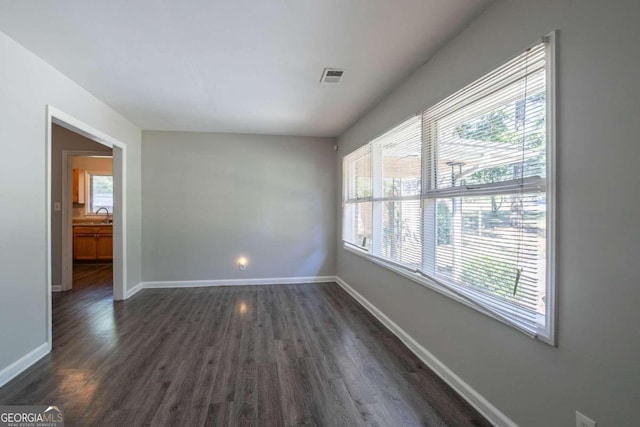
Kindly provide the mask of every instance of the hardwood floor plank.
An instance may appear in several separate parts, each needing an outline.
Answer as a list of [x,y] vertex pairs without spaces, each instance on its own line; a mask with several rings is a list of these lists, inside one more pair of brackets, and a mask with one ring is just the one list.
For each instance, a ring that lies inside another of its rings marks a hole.
[[271,426],[275,427],[284,426],[284,422],[282,406],[281,389],[278,382],[278,371],[276,363],[262,363],[258,365],[257,378],[257,426]]
[[257,376],[256,353],[257,329],[258,320],[256,292],[248,292],[243,294],[243,298],[239,304],[238,308],[239,314],[242,320],[242,336],[240,342],[240,356],[235,381],[236,386],[234,400],[233,411],[233,420],[240,426],[254,426],[257,422]]
[[209,404],[208,409],[207,415],[204,426],[209,427],[227,426],[231,424],[230,422],[231,404],[228,402],[218,402]]
[[53,295],[54,351],[0,389],[0,404],[52,404],[64,406],[67,425],[287,426],[300,425],[337,426],[412,426],[486,426],[490,424],[419,360],[391,333],[335,283],[315,284],[144,290],[128,301],[113,302],[111,287],[111,265],[81,265],[74,272],[74,291]]

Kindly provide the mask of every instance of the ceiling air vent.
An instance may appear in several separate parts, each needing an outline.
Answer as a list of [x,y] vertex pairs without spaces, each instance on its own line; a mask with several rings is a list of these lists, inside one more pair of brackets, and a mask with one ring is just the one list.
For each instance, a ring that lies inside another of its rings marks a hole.
[[339,83],[344,73],[344,70],[337,69],[333,68],[325,68],[323,71],[321,80],[319,81],[322,83]]

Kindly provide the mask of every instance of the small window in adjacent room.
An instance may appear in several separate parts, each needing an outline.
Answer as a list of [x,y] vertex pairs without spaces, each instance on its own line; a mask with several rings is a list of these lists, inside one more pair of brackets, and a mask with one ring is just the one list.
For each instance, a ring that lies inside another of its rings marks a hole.
[[88,172],[88,195],[87,214],[106,214],[105,210],[103,209],[98,212],[99,208],[106,208],[109,214],[113,213],[113,177],[111,173],[107,172]]
[[345,157],[343,161],[343,239],[347,249],[424,284],[546,342],[554,343],[554,152],[553,115],[554,85],[553,35],[416,116],[409,119]]

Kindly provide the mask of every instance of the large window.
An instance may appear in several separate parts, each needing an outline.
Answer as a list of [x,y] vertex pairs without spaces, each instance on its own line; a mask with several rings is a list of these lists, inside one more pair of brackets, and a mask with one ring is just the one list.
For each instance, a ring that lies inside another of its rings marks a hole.
[[407,120],[344,158],[343,240],[348,248],[413,278],[547,342],[553,342],[553,225],[552,194],[553,170],[552,99],[552,47],[548,39],[418,115]]

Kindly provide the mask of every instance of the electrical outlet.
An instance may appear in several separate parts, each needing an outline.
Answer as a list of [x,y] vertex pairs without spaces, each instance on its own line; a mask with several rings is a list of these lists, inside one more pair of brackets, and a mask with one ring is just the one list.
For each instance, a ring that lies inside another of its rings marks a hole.
[[597,427],[597,423],[583,414],[577,411],[576,412],[576,427]]

